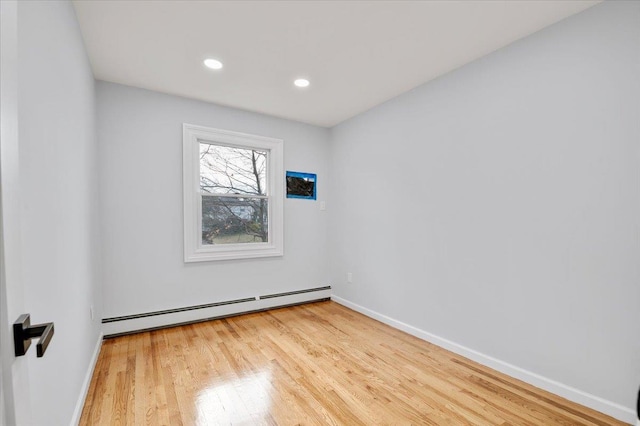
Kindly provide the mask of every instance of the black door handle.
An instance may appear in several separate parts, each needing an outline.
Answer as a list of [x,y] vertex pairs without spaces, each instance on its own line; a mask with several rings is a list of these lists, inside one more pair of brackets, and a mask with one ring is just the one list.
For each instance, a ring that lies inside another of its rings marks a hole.
[[30,319],[30,314],[23,314],[14,322],[13,327],[14,336],[15,356],[20,356],[25,355],[31,344],[31,339],[39,337],[40,338],[37,343],[37,357],[42,357],[44,354],[51,340],[54,333],[54,323],[45,323],[31,326]]

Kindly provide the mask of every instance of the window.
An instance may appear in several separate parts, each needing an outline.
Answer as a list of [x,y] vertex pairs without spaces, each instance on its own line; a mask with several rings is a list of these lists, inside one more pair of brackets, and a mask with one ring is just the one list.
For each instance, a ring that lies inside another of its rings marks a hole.
[[190,262],[274,256],[282,256],[283,249],[283,140],[191,125],[183,124],[184,237],[185,262]]

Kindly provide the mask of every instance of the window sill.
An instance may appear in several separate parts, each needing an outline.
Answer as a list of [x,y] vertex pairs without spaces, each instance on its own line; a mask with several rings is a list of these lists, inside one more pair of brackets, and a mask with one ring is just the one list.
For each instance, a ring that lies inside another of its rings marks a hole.
[[226,244],[224,245],[202,247],[191,253],[185,253],[184,263],[213,261],[230,260],[258,258],[283,256],[283,250],[272,245],[258,244],[244,244],[240,245],[234,244]]

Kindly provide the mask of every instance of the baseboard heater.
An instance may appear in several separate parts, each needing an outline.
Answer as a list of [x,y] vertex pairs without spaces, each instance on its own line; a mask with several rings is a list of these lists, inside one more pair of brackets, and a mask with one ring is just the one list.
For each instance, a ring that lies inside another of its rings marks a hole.
[[191,306],[129,315],[106,318],[102,319],[103,334],[105,338],[111,338],[123,335],[188,324],[261,311],[269,309],[327,300],[331,297],[331,286],[322,287],[278,293]]

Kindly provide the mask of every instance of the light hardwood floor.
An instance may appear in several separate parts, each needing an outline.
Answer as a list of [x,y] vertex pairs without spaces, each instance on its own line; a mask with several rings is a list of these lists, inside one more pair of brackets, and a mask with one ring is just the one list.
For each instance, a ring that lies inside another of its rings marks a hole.
[[384,424],[515,425],[622,425],[612,418],[526,384],[371,319],[333,302],[321,302],[110,339],[104,342],[86,401],[80,425],[145,425],[277,424],[282,425],[310,424],[380,425]]

